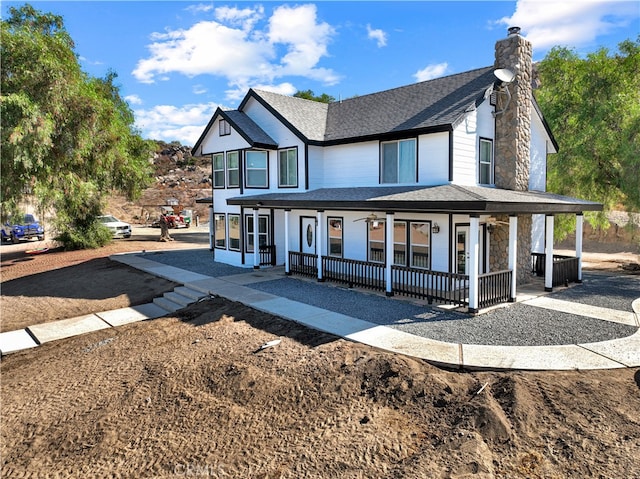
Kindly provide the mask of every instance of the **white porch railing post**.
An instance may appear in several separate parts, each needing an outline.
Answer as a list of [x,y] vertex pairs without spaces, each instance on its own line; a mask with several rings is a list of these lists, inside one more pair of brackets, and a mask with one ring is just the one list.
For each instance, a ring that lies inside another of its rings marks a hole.
[[324,281],[322,269],[322,245],[324,244],[323,225],[323,211],[318,209],[317,214],[317,231],[316,244],[317,262],[318,282],[323,282]]
[[546,215],[545,246],[545,291],[551,292],[553,288],[553,251],[554,229],[554,215]]
[[582,282],[582,262],[583,234],[583,227],[584,217],[582,213],[576,215],[576,243],[575,241],[576,255],[578,261],[577,282],[580,283]]
[[479,245],[479,215],[470,216],[469,247],[469,263],[468,267],[469,275],[469,312],[476,313],[479,307]]
[[285,274],[290,275],[289,252],[289,230],[290,210],[285,208],[284,219],[285,222],[284,227],[284,233],[285,237],[284,242],[285,264]]
[[393,296],[392,281],[392,266],[394,259],[394,213],[386,213],[386,244],[385,267],[385,294],[389,297]]
[[253,256],[253,269],[260,269],[259,243],[259,239],[258,224],[259,222],[258,217],[259,209],[254,207],[253,212],[253,249],[254,247]]
[[517,271],[517,245],[518,223],[518,219],[516,215],[511,215],[509,218],[509,237],[508,260],[508,267],[511,271],[510,301],[513,302],[516,300]]
[[209,206],[209,249],[214,252],[214,236],[215,232],[214,215],[213,205]]

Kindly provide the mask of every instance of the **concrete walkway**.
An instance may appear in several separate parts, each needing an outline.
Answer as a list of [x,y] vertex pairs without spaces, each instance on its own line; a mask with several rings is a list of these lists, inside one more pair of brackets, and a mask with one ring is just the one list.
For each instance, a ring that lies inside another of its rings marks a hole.
[[[4,354],[37,346],[42,343],[129,323],[163,316],[201,298],[213,295],[240,302],[255,309],[291,320],[309,327],[378,348],[423,359],[433,363],[463,368],[478,369],[561,370],[609,369],[640,366],[640,330],[628,337],[593,343],[546,346],[497,346],[449,343],[431,339],[257,290],[247,286],[260,282],[282,279],[282,271],[267,269],[215,278],[156,262],[135,254],[112,255],[111,259],[155,275],[184,285],[152,303],[32,326],[23,330],[0,333],[0,352]],[[531,290],[520,293],[518,299],[528,305],[639,327],[640,298],[633,303],[633,312],[618,311],[549,298]]]

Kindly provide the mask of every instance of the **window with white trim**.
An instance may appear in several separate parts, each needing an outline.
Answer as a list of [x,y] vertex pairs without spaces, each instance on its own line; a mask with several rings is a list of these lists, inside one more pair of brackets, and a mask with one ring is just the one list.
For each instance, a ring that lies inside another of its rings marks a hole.
[[397,141],[381,143],[380,177],[383,184],[409,183],[416,183],[417,179],[417,144],[416,139],[409,139]]
[[214,223],[215,227],[214,232],[215,242],[214,246],[217,248],[226,249],[226,227],[225,214],[214,214]]
[[429,269],[431,265],[430,258],[431,224],[431,222],[410,222],[410,229],[409,227],[410,236],[409,240],[410,246],[410,267]]
[[223,136],[230,135],[231,133],[231,129],[229,123],[225,120],[220,118],[219,123],[219,136]]
[[393,264],[397,265],[406,266],[406,250],[407,234],[406,232],[407,226],[405,221],[394,221],[393,240],[393,245],[394,251]]
[[[260,248],[268,245],[269,231],[269,216],[258,216],[258,244]],[[250,253],[254,252],[254,228],[253,215],[246,215],[246,252]]]
[[246,187],[264,188],[268,188],[268,153],[265,151],[246,151],[245,172],[245,179]]
[[376,220],[368,222],[368,251],[369,261],[383,263],[385,262],[385,222],[382,220]]
[[297,148],[296,147],[278,151],[278,169],[279,187],[297,187],[298,185]]
[[239,151],[231,151],[226,154],[227,165],[227,186],[230,188],[239,187]]
[[224,188],[225,184],[225,176],[224,153],[217,153],[212,155],[213,179],[213,184],[214,188]]
[[328,256],[341,257],[343,256],[343,219],[335,217],[328,217]]
[[229,241],[229,249],[239,251],[240,249],[240,215],[236,214],[229,214],[228,217]]
[[493,141],[489,139],[485,139],[481,138],[479,141],[479,184],[485,184],[489,185],[494,183],[493,173],[494,169],[493,158]]

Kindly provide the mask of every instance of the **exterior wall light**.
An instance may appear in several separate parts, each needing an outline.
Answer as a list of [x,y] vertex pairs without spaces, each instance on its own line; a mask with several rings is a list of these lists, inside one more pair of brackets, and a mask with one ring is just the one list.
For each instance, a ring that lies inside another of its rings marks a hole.
[[440,232],[440,228],[438,224],[436,223],[434,223],[432,227],[432,233],[434,234],[438,234]]

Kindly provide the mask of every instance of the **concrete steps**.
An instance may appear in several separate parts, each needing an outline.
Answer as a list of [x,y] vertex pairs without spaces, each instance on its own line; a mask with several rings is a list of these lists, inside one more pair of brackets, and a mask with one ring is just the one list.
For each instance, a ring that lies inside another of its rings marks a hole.
[[153,303],[168,312],[172,313],[189,305],[208,295],[200,291],[191,288],[187,286],[181,286],[175,288],[173,291],[165,293],[162,297],[154,298]]

